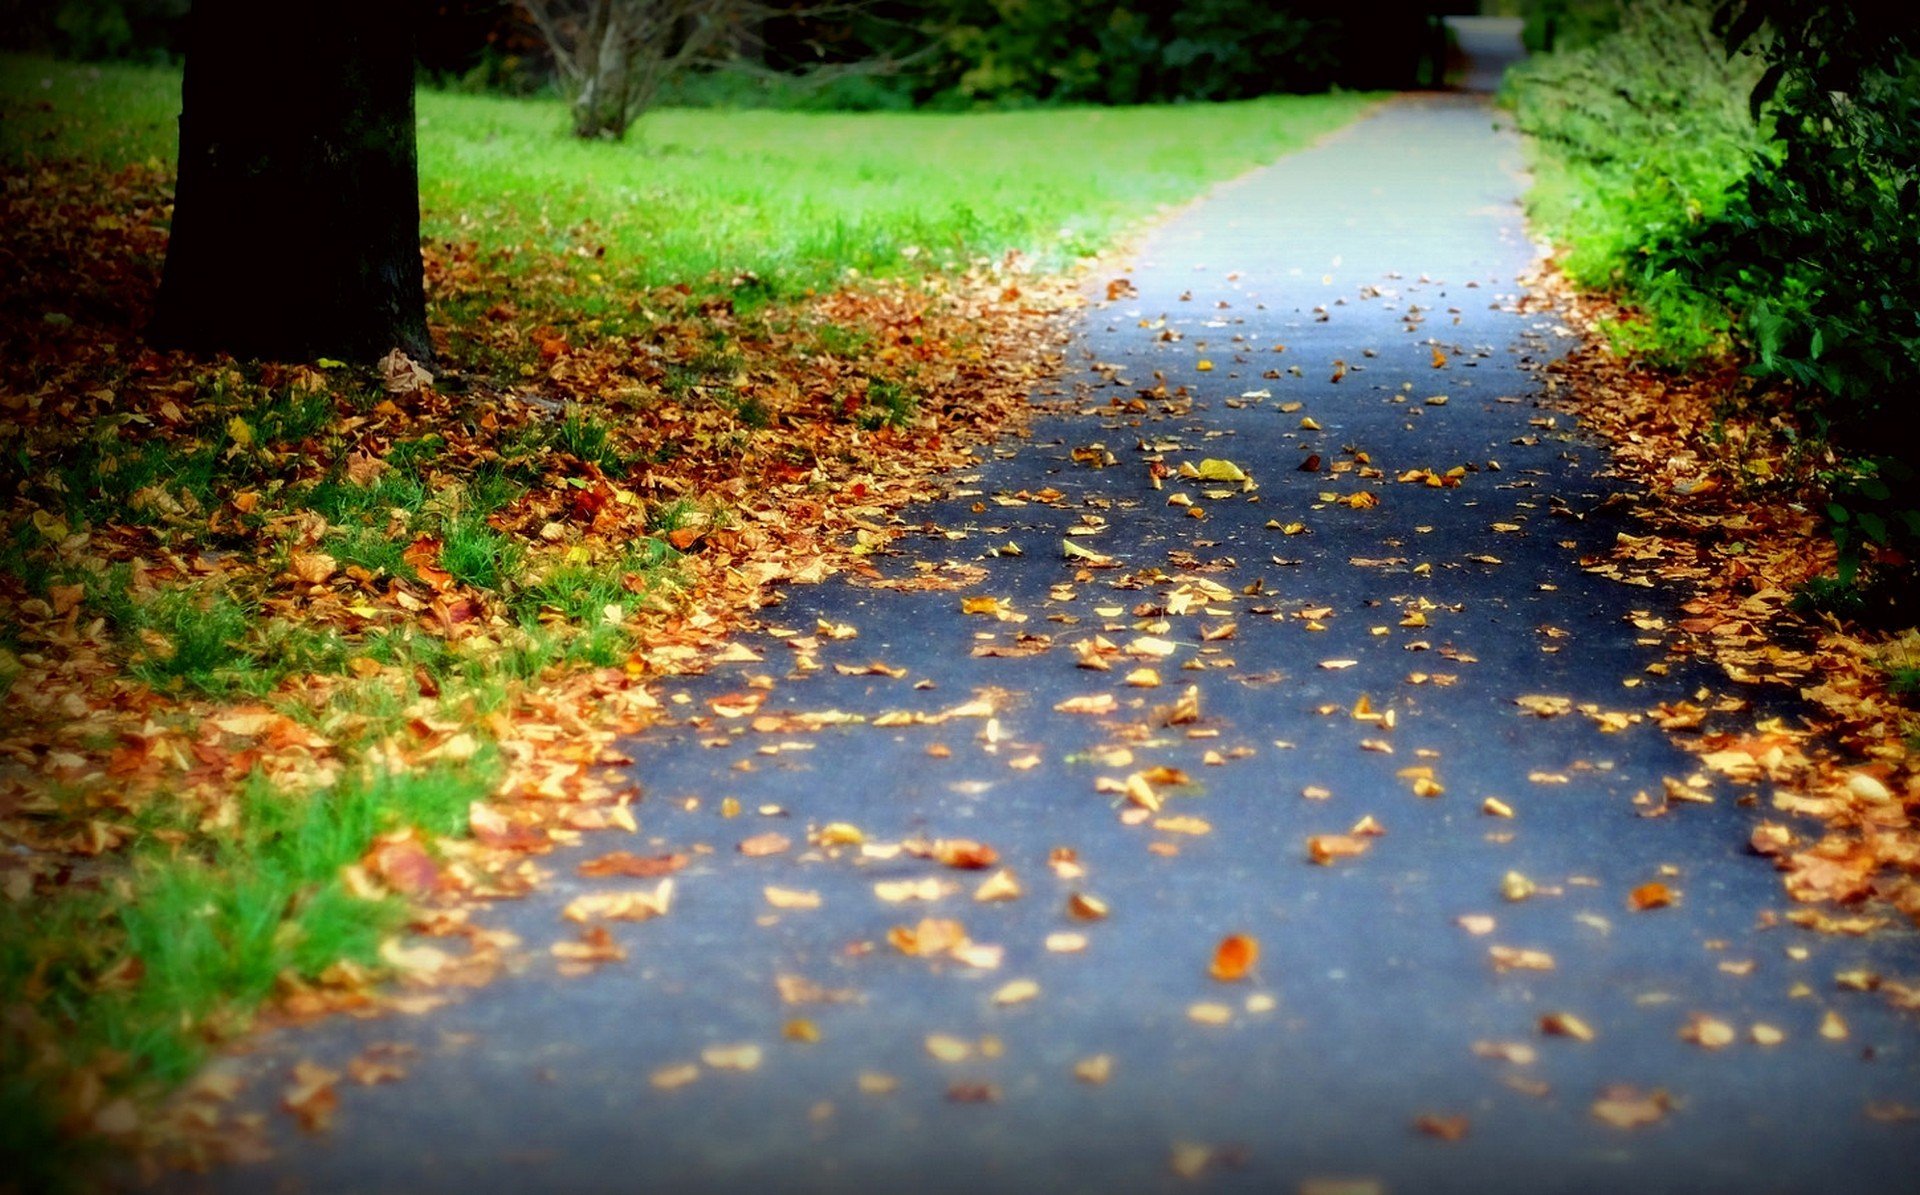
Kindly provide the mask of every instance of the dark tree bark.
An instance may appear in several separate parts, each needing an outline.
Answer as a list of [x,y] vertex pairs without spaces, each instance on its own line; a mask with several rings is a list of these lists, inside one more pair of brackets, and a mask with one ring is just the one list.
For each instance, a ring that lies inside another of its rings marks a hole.
[[176,205],[151,339],[162,346],[283,360],[375,360],[397,347],[422,363],[430,358],[423,289],[413,91],[413,4],[405,0],[193,0],[185,65]]

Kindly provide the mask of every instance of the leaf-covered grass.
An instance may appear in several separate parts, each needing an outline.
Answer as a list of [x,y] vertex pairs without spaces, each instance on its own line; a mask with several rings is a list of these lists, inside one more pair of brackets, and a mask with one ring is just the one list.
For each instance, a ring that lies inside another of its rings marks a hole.
[[[1098,250],[1130,220],[1274,158],[1355,116],[1372,98],[1362,93],[1280,97],[1235,103],[1121,108],[1071,108],[974,114],[785,112],[666,109],[648,115],[628,143],[587,143],[569,137],[562,102],[421,91],[417,100],[425,235],[509,247],[583,254],[573,300],[585,317],[619,310],[622,290],[753,274],[773,296],[830,286],[849,272],[909,273],[1013,249],[1049,255],[1052,264]],[[179,72],[161,68],[89,66],[0,58],[0,105],[9,115],[3,161],[77,153],[111,162],[172,161]]]

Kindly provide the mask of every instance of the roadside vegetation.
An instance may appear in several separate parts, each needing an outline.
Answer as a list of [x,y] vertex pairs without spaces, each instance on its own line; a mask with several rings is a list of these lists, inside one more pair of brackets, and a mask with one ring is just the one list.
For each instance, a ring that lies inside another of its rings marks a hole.
[[[432,994],[387,982],[485,978],[503,946],[453,906],[528,884],[524,851],[555,833],[627,823],[633,794],[608,773],[615,735],[652,715],[647,679],[672,671],[787,584],[852,566],[886,540],[886,513],[926,491],[928,477],[1019,418],[1045,362],[1045,320],[1073,299],[1035,267],[1062,272],[1155,210],[1336,128],[1370,102],[1354,94],[1137,109],[1054,109],[974,115],[656,111],[628,144],[574,141],[560,100],[422,93],[418,103],[433,362],[263,364],[152,353],[139,340],[158,278],[171,195],[177,70],[11,58],[0,64],[0,266],[15,282],[0,300],[0,609],[0,830],[10,846],[0,874],[0,1157],[24,1190],[70,1183],[99,1148],[147,1147],[190,1162],[245,1148],[224,1116],[225,1080],[195,1075],[208,1055],[261,1016],[431,1004]],[[262,245],[260,286],[298,286]],[[297,1114],[324,1114],[311,1092]]]
[[[1508,81],[1506,100],[1530,141],[1537,181],[1529,199],[1531,216],[1562,252],[1556,262],[1573,284],[1613,296],[1623,308],[1604,328],[1617,349],[1652,366],[1684,370],[1738,369],[1728,389],[1776,443],[1781,463],[1825,517],[1839,553],[1832,575],[1810,580],[1803,593],[1811,604],[1884,625],[1913,620],[1912,561],[1920,545],[1920,505],[1911,497],[1917,454],[1904,405],[1905,381],[1920,353],[1920,244],[1911,233],[1920,202],[1920,147],[1911,134],[1920,105],[1920,59],[1910,20],[1861,9],[1775,0],[1716,5],[1694,0],[1659,0],[1653,4],[1565,4],[1555,51],[1532,59]],[[1755,481],[1783,485],[1771,468]]]

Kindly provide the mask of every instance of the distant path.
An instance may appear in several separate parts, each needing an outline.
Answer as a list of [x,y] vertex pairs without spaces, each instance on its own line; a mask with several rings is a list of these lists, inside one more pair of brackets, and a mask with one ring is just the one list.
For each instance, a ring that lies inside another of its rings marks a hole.
[[[1653,818],[1635,798],[1698,770],[1644,716],[1659,703],[1724,691],[1717,674],[1665,657],[1653,620],[1675,617],[1673,593],[1617,585],[1579,567],[1629,528],[1610,512],[1604,453],[1540,407],[1525,363],[1556,353],[1555,320],[1514,312],[1515,277],[1531,260],[1516,204],[1515,145],[1477,98],[1401,98],[1343,134],[1226,187],[1157,232],[1130,276],[1139,294],[1089,310],[1068,408],[902,523],[901,553],[875,562],[904,591],[842,581],[795,589],[769,623],[806,637],[824,620],[859,633],[818,643],[819,672],[798,680],[781,637],[747,640],[764,658],[662,688],[685,720],[634,742],[642,835],[603,834],[544,861],[556,877],[543,893],[490,914],[525,937],[529,966],[433,1018],[321,1025],[249,1059],[269,1097],[296,1057],[339,1064],[372,1041],[407,1039],[422,1049],[406,1082],[344,1092],[337,1129],[320,1139],[287,1131],[279,1160],[180,1189],[402,1192],[596,1191],[1291,1192],[1313,1177],[1366,1176],[1397,1192],[1911,1191],[1920,1131],[1867,1117],[1868,1104],[1920,1105],[1920,1037],[1874,996],[1835,991],[1837,970],[1914,972],[1912,935],[1850,941],[1758,926],[1786,903],[1769,865],[1742,849],[1751,817],[1732,785]],[[665,918],[612,928],[633,958],[584,978],[558,979],[549,955],[567,899],[617,882],[576,878],[577,861],[618,847],[650,853],[700,848]],[[1024,895],[998,904],[970,899],[983,874],[804,845],[808,829],[839,821],[889,845],[914,836],[984,841],[1017,876]],[[749,728],[708,703],[772,677],[760,714],[946,712],[984,695],[997,712],[933,725]],[[947,917],[1005,955],[993,970],[902,955],[888,930]],[[1187,773],[1144,824],[1097,781],[1159,766]],[[735,1042],[763,1049],[751,1074],[705,1066],[688,1086],[660,1091],[649,1076]],[[1075,644],[1100,636],[1123,648],[1145,635],[1174,645],[1167,659],[1114,657],[1110,672],[1077,668]],[[1251,980],[1222,984],[1207,974],[1216,941],[1238,931],[1262,946]],[[1310,863],[1309,836],[1346,834],[1368,817],[1385,830],[1361,856]],[[1259,485],[1148,478],[1152,455],[1171,468],[1227,459]],[[931,904],[885,904],[874,882],[930,879],[955,891]],[[1694,1013],[1726,1022],[1738,1040],[1715,1052],[1679,1039]],[[1660,1118],[1636,1130],[1604,1125],[1591,1106],[1614,1083],[1636,1091],[1602,1110]],[[857,996],[853,1003],[782,1003],[779,976]],[[1152,713],[1195,684],[1201,721],[1160,726]],[[735,845],[766,830],[789,835],[793,851],[753,859]],[[767,885],[820,894],[818,910],[771,908]],[[1657,881],[1678,905],[1632,912],[1629,892]],[[1553,1013],[1574,1014],[1594,1041],[1541,1033]],[[985,595],[1025,622],[961,612],[962,598]],[[1016,978],[1036,981],[1038,997],[1002,1007],[993,995]],[[1545,718],[1515,703],[1529,695],[1569,699],[1569,713]],[[1056,713],[1057,702],[1104,693],[1112,713]],[[1065,538],[1118,563],[1099,569],[1061,558]],[[1074,891],[1106,902],[1105,921],[1070,916]],[[1075,1062],[1110,1055],[1105,1084],[1076,1079]],[[1397,479],[1465,467],[1456,489]],[[1058,875],[1056,849],[1070,848],[1085,876]],[[1844,1041],[1818,1035],[1829,1009],[1845,1019]],[[813,1044],[782,1036],[797,1017],[819,1032]],[[1060,933],[1085,935],[1084,951],[1049,950]],[[836,673],[879,661],[905,677]],[[1778,1028],[1783,1044],[1754,1045],[1755,1023]],[[1151,665],[1161,688],[1125,683]]]

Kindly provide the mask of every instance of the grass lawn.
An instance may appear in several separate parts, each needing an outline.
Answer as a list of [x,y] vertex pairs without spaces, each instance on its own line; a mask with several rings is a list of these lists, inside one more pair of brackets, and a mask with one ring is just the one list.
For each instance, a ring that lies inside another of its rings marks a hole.
[[179,1145],[169,1134],[221,1122],[217,1092],[156,1112],[207,1055],[269,1004],[312,1012],[379,998],[381,976],[424,966],[391,936],[401,928],[461,940],[460,967],[486,967],[489,939],[441,906],[510,885],[548,829],[621,825],[626,798],[594,777],[620,720],[645,716],[645,682],[746,616],[773,583],[858,559],[885,513],[924,493],[928,469],[957,462],[957,444],[1015,421],[1038,371],[1035,280],[979,266],[1013,249],[1052,269],[1106,246],[1134,222],[1341,125],[1371,102],[1357,94],[1162,108],[949,115],[659,111],[629,144],[581,144],[566,136],[560,103],[422,92],[418,104],[431,320],[460,385],[397,389],[369,368],[185,359],[139,346],[164,246],[178,72],[0,58],[0,260],[14,266],[0,328],[0,828],[13,845],[0,878],[0,1170],[36,1189],[72,1182],[93,1147]]
[[[561,251],[583,243],[607,249],[595,286],[657,286],[752,271],[778,295],[832,285],[849,269],[890,274],[1019,249],[1053,266],[1101,248],[1128,222],[1299,147],[1355,116],[1375,98],[1364,94],[1276,97],[1248,102],[1128,108],[1074,108],[971,114],[661,110],[646,116],[627,143],[585,143],[568,136],[562,103],[421,91],[418,98],[420,169],[426,235]],[[7,113],[3,161],[80,153],[110,164],[172,161],[180,76],[173,70],[63,64],[0,58],[0,108]]]

